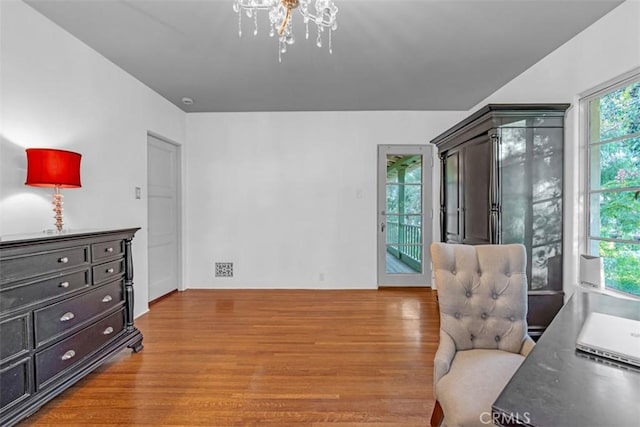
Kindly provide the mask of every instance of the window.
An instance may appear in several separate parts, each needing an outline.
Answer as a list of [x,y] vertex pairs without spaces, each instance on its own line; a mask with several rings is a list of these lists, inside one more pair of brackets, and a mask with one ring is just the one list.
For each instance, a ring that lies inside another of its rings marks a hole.
[[587,253],[603,258],[606,288],[612,290],[640,296],[640,75],[636,75],[589,96],[582,100],[584,118],[588,126],[587,136],[588,140],[587,169],[588,169],[586,210],[587,214]]

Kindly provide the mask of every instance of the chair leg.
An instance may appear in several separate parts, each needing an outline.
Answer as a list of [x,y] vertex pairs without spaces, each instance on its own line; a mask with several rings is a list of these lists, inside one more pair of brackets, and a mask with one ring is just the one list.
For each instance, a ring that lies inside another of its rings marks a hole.
[[444,418],[444,414],[442,409],[438,401],[436,399],[430,422],[431,427],[436,427],[440,426]]

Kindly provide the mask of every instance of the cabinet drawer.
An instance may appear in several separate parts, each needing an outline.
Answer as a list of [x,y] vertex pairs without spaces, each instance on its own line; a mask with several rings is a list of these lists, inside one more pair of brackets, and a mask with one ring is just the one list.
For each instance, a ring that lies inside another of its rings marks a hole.
[[124,330],[125,320],[124,310],[120,310],[71,336],[51,347],[35,355],[36,370],[36,383],[39,390],[45,387],[59,373],[80,362],[87,356],[98,350],[102,346],[116,337]]
[[8,289],[0,290],[0,309],[4,311],[34,304],[61,296],[70,294],[79,290],[86,288],[90,285],[90,273],[89,269],[64,274],[48,279],[36,282],[27,283]]
[[79,246],[58,250],[38,253],[12,258],[0,259],[0,271],[2,271],[1,281],[4,283],[77,267],[89,264],[89,250],[88,246]]
[[123,275],[124,271],[124,259],[120,259],[114,261],[98,265],[93,267],[93,280],[94,284],[102,283],[102,282],[114,279],[116,277]]
[[527,319],[529,334],[532,338],[536,339],[542,334],[552,321],[563,305],[564,297],[564,292],[542,291],[530,291],[528,295],[528,310]]
[[31,347],[30,342],[31,331],[30,326],[30,314],[23,314],[23,315],[4,320],[0,324],[0,338],[1,342],[0,351],[0,362],[3,362],[7,359],[15,357],[23,353],[28,353]]
[[99,261],[117,256],[123,256],[124,252],[124,242],[121,240],[116,240],[114,241],[92,244],[91,247],[92,259],[94,262]]
[[101,287],[88,293],[44,308],[34,312],[35,326],[36,348],[40,347],[56,337],[69,331],[119,305],[124,304],[123,279]]
[[28,357],[0,368],[0,384],[3,386],[0,394],[0,413],[1,413],[30,396],[32,392],[31,385],[32,359]]

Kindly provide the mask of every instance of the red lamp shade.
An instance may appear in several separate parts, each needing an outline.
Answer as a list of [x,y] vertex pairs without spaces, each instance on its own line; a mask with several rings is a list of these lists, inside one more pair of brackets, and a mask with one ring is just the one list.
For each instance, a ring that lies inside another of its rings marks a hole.
[[27,159],[27,176],[25,184],[30,186],[43,187],[76,188],[81,187],[80,174],[80,170],[81,154],[65,150],[34,148],[26,149]]

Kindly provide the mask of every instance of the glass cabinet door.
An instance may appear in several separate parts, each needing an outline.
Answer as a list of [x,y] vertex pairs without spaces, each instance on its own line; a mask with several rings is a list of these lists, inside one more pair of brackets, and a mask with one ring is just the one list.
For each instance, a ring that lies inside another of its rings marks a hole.
[[556,127],[556,121],[533,117],[506,124],[497,130],[499,138],[498,149],[498,161],[500,197],[500,243],[523,243],[527,249],[527,272],[530,290],[562,290],[562,217],[563,163],[563,127]]

